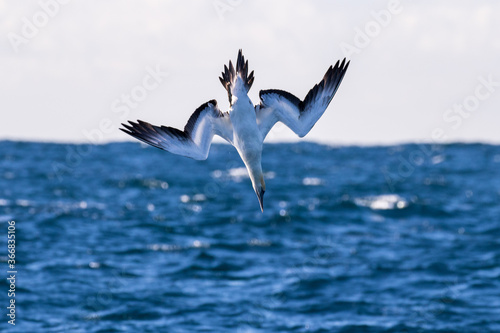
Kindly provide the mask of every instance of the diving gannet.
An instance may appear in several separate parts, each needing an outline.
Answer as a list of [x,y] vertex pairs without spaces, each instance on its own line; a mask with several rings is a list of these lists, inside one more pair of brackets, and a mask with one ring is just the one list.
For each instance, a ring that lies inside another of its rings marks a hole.
[[261,163],[261,157],[264,139],[273,126],[278,122],[282,122],[300,137],[304,137],[308,133],[323,114],[334,96],[341,83],[349,64],[344,57],[343,62],[337,61],[334,67],[330,66],[322,80],[311,89],[302,101],[291,93],[278,89],[261,90],[259,94],[260,103],[254,106],[247,94],[254,82],[254,72],[248,73],[248,62],[244,58],[240,48],[235,68],[230,60],[228,68],[225,64],[220,81],[227,91],[230,105],[229,111],[223,112],[219,109],[215,100],[209,101],[199,107],[190,117],[183,131],[175,128],[163,126],[156,126],[140,120],[126,124],[122,124],[126,129],[119,128],[124,132],[148,144],[166,151],[198,160],[203,160],[207,159],[214,134],[220,136],[236,148],[247,169],[262,212],[265,184]]

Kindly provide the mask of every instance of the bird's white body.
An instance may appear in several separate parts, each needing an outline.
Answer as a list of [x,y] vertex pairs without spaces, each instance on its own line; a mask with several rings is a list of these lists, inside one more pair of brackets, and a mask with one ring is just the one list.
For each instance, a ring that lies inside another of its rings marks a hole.
[[235,83],[235,87],[232,91],[232,105],[229,111],[229,115],[233,130],[233,145],[237,150],[248,171],[254,189],[259,197],[259,193],[265,192],[265,186],[261,164],[261,159],[263,147],[263,138],[257,124],[257,119],[253,104],[248,96],[247,92],[243,85],[242,79],[238,77]]
[[255,112],[253,112],[253,106],[249,103],[250,99],[246,96],[241,97],[233,105],[229,112],[229,114],[233,129],[233,144],[240,154],[245,164],[250,163],[255,159],[260,156],[261,152],[262,152],[263,140],[258,127]]
[[221,112],[218,108],[215,99],[202,105],[193,113],[183,131],[171,127],[161,126],[155,126],[140,120],[136,123],[123,124],[124,132],[142,141],[161,149],[177,154],[200,160],[207,159],[213,136],[218,135],[233,145],[237,150],[247,169],[262,210],[265,185],[261,164],[261,159],[264,139],[275,123],[282,122],[300,137],[305,136],[311,129],[324,112],[335,94],[341,82],[349,64],[338,61],[335,67],[330,66],[322,80],[312,88],[303,100],[285,91],[279,90],[261,90],[259,95],[261,102],[255,106],[247,95],[254,81],[253,71],[248,74],[248,63],[239,50],[236,68],[229,61],[229,68],[225,65],[220,80],[227,91],[231,106],[228,112]]
[[[233,144],[238,151],[241,152],[240,155],[250,156],[251,155],[262,152],[263,140],[257,125],[257,119],[253,104],[247,94],[243,89],[233,90],[232,105],[229,110],[229,114],[233,130]],[[238,78],[237,83],[241,81]]]

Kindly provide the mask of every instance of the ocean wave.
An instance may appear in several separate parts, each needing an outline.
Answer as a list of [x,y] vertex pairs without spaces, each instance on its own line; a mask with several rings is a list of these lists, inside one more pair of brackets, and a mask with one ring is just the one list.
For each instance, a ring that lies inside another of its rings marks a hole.
[[[196,161],[127,143],[94,146],[91,153],[58,177],[47,178],[53,163],[65,164],[68,148],[75,151],[80,148],[72,145],[0,142],[1,153],[11,159],[0,159],[2,174],[12,173],[15,177],[0,177],[0,225],[7,236],[7,220],[16,220],[16,253],[19,257],[19,321],[13,332],[177,332],[214,331],[225,332],[252,330],[284,332],[453,332],[458,333],[499,331],[497,321],[500,256],[499,229],[500,147],[489,145],[443,145],[438,147],[410,145],[394,147],[331,147],[309,143],[268,145],[263,158],[267,187],[262,214],[244,167],[233,163],[238,154],[229,146],[213,144],[207,161]],[[412,152],[433,151],[431,155],[412,163]],[[9,285],[5,278],[0,284],[7,292]],[[0,263],[8,260],[4,251]]]

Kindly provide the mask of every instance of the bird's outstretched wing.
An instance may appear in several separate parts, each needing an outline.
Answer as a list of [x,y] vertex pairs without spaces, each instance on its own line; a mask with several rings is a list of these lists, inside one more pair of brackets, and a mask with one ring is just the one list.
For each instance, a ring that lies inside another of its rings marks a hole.
[[345,58],[341,64],[339,60],[334,67],[330,66],[322,80],[310,90],[303,101],[292,94],[281,90],[261,90],[259,94],[261,101],[260,105],[256,106],[257,123],[264,139],[268,133],[275,124],[279,121],[283,123],[287,126],[300,137],[304,136],[308,133],[325,111],[340,85],[342,80],[349,65]]
[[232,125],[227,112],[224,113],[220,111],[215,100],[211,100],[201,106],[192,114],[183,131],[177,129],[172,127],[160,126],[156,126],[140,120],[135,123],[129,120],[129,124],[122,124],[126,129],[119,128],[124,132],[146,143],[169,152],[199,160],[205,160],[208,156],[211,143],[214,135],[218,135],[231,143],[232,141]]

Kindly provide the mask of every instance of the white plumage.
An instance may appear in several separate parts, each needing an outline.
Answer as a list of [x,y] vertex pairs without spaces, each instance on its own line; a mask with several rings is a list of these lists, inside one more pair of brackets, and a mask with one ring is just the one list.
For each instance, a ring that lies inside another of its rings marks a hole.
[[229,61],[229,67],[225,66],[220,80],[227,91],[230,104],[229,112],[220,111],[215,100],[211,100],[198,108],[189,119],[183,131],[171,127],[161,126],[155,126],[143,121],[129,122],[122,131],[146,143],[169,152],[199,160],[205,160],[208,156],[211,143],[214,135],[222,137],[236,148],[247,169],[262,210],[265,185],[261,164],[261,158],[263,142],[268,133],[277,122],[282,122],[300,137],[305,136],[322,115],[328,106],[340,85],[349,64],[346,60],[338,61],[334,67],[330,66],[322,80],[309,91],[303,101],[288,92],[280,90],[260,90],[260,104],[254,106],[248,96],[248,92],[254,81],[253,71],[248,75],[248,61],[245,61],[240,49],[235,69]]

